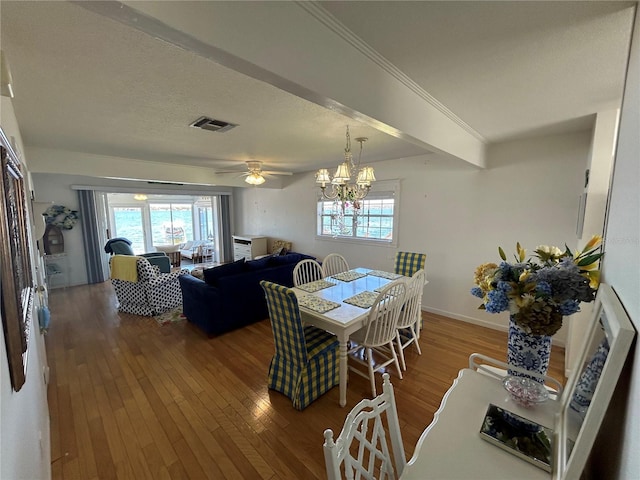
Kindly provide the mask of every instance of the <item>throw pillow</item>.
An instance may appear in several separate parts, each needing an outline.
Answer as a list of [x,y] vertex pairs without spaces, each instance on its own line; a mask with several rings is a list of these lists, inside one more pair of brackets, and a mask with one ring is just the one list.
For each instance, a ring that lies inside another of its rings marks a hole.
[[240,273],[244,272],[244,266],[245,260],[244,258],[235,262],[221,265],[216,267],[210,268],[203,271],[205,283],[212,285],[216,285],[218,279],[224,276],[234,275]]
[[256,270],[265,268],[268,266],[271,256],[267,256],[262,258],[254,260],[247,261],[245,264],[248,270]]
[[286,254],[288,255],[272,256],[272,264],[277,265],[283,265],[288,264],[295,263],[299,262],[302,258],[300,254]]

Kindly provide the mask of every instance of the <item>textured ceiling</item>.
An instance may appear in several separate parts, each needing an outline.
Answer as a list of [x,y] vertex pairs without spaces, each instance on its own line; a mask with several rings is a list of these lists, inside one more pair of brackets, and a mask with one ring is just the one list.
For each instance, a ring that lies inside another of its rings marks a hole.
[[630,2],[547,2],[540,1],[492,2],[477,1],[467,2],[350,2],[322,2],[323,6],[371,46],[491,142],[531,133],[546,127],[558,128],[558,123],[567,122],[569,128],[583,128],[585,124],[581,119],[596,112],[619,107],[628,53],[631,15]]
[[[368,136],[364,156],[367,162],[425,154],[429,150],[286,92],[94,12],[72,2],[0,2],[0,44],[12,70],[15,91],[14,108],[26,146],[52,148],[110,156],[216,168],[243,167],[246,160],[263,160],[267,169],[300,172],[337,164],[343,150],[345,125],[350,125],[352,137]],[[618,107],[622,93],[632,13],[628,2],[377,2],[323,2],[319,3],[350,30],[490,142],[551,131],[555,132],[590,128],[594,112]],[[201,131],[187,126],[203,114],[240,125],[224,134]]]

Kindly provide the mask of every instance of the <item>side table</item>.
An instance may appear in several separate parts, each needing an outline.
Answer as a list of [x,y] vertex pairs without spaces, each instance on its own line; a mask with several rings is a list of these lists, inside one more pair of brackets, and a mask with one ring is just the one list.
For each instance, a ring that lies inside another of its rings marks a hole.
[[180,267],[181,263],[181,254],[179,250],[175,251],[167,252],[165,252],[168,257],[169,257],[170,261],[172,267]]
[[67,254],[65,253],[56,253],[54,254],[50,254],[44,255],[44,259],[46,279],[47,284],[50,289],[62,287],[67,287],[69,283],[69,270]]

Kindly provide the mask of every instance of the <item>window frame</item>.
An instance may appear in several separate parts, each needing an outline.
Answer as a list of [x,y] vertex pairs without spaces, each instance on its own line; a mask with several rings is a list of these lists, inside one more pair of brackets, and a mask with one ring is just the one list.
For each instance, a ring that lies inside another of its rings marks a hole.
[[315,212],[316,220],[315,224],[316,236],[316,240],[327,241],[333,241],[350,243],[367,245],[390,246],[396,247],[398,243],[399,220],[400,198],[400,180],[386,180],[384,181],[378,181],[373,184],[368,195],[363,201],[378,199],[393,199],[394,203],[392,221],[392,236],[391,240],[362,237],[356,236],[354,228],[354,235],[349,236],[339,235],[335,236],[331,234],[322,234],[322,214],[320,208],[320,202],[334,202],[331,200],[324,199],[321,194],[317,195],[315,206]]

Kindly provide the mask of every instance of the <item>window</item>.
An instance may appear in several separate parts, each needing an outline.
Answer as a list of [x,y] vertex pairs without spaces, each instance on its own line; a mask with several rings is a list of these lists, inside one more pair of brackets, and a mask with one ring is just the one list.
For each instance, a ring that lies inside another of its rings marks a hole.
[[132,193],[107,193],[110,229],[113,237],[124,237],[132,241],[132,249],[136,254],[155,251],[155,246],[162,245],[179,244],[192,240],[206,240],[217,245],[218,218],[216,213],[218,201],[217,196],[174,195],[166,194],[147,194],[147,200],[135,200]]
[[140,228],[143,224],[143,213],[141,207],[125,206],[112,208],[113,221],[112,222],[113,237],[123,237],[129,239],[132,243],[131,247],[136,254],[142,253],[146,251],[144,229]]
[[328,237],[344,239],[362,240],[383,243],[395,243],[397,228],[397,220],[399,189],[399,182],[378,182],[366,198],[359,201],[359,208],[356,215],[354,215],[354,202],[345,202],[344,207],[340,201],[328,200],[320,198],[317,203],[317,236],[322,237]]
[[153,203],[149,202],[149,209],[152,231],[152,245],[180,244],[193,239],[192,203]]

